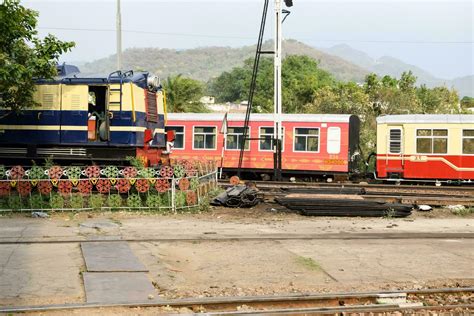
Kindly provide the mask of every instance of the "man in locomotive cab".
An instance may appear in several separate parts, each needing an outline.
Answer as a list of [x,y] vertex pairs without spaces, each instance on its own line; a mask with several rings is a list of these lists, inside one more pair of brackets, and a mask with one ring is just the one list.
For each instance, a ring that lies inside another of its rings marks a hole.
[[176,136],[175,131],[173,130],[168,130],[166,133],[166,139],[167,137],[166,146],[166,151],[163,152],[163,154],[169,154],[171,153],[173,148],[174,148],[174,143]]
[[88,116],[88,129],[89,133],[88,139],[91,141],[107,141],[106,118],[105,109],[106,91],[106,87],[102,86],[89,86],[89,93]]
[[97,140],[97,126],[98,118],[96,114],[97,114],[95,110],[96,104],[96,96],[94,92],[93,91],[89,91],[88,96],[88,140],[93,141]]

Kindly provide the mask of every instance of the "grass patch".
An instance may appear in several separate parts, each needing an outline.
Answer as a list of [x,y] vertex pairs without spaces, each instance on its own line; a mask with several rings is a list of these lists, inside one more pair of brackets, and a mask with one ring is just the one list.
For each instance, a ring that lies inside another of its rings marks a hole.
[[317,271],[322,270],[321,266],[314,260],[313,259],[308,257],[307,257],[300,256],[296,257],[296,262],[301,265],[305,267],[310,270]]

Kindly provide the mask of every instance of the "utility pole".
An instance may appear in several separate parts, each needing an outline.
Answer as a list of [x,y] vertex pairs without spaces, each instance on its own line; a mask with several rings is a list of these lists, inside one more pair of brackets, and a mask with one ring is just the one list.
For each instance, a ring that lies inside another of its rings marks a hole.
[[117,57],[117,70],[121,70],[122,68],[122,42],[121,21],[121,15],[120,0],[117,0],[116,17],[116,47],[117,53],[116,51]]
[[282,58],[282,0],[275,0],[275,29],[274,52],[274,141],[274,145],[275,169],[274,176],[276,180],[281,180],[281,170],[282,164],[281,160],[282,132],[281,120],[282,108],[281,74]]

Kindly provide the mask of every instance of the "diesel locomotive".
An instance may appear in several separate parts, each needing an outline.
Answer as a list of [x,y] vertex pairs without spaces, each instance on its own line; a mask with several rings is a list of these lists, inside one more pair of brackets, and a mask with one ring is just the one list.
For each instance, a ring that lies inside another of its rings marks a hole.
[[37,80],[35,95],[36,105],[25,109],[20,114],[6,109],[0,110],[0,159],[4,162],[20,159],[35,160],[51,157],[56,161],[91,161],[97,163],[105,161],[123,161],[127,156],[141,157],[150,165],[159,163],[166,146],[165,126],[166,112],[166,103],[163,90],[157,77],[147,72],[118,71],[105,75],[83,75],[76,66],[63,64],[58,66],[58,76],[52,80]]

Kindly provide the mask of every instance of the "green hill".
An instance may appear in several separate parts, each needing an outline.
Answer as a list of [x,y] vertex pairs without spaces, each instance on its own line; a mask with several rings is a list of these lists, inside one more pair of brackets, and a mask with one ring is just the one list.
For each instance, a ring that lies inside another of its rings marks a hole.
[[[234,67],[243,65],[243,61],[248,58],[253,58],[255,53],[255,46],[246,46],[241,48],[219,47],[207,47],[183,50],[152,48],[136,48],[128,49],[123,52],[123,69],[144,69],[152,72],[163,78],[172,75],[180,74],[184,76],[203,81],[207,81],[211,78],[216,77],[224,71],[230,70]],[[294,40],[288,40],[284,42],[283,50],[286,54],[295,55],[307,55],[319,61],[321,68],[330,72],[338,79],[361,81],[368,72],[360,67],[339,57],[331,55]],[[107,57],[81,66],[81,71],[93,73],[105,73],[114,71],[116,62],[115,55]],[[269,41],[264,44],[264,50],[272,50],[273,44]]]

